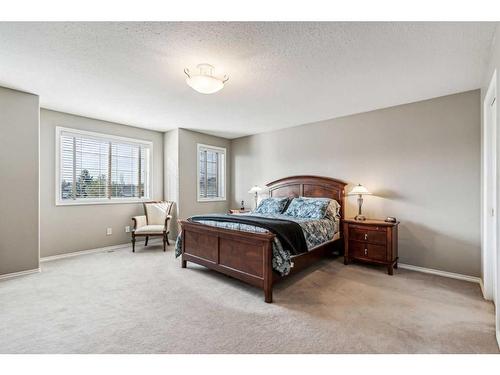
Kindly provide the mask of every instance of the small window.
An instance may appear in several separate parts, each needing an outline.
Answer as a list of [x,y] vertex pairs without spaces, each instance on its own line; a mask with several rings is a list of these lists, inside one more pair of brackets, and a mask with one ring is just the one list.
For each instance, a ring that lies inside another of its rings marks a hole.
[[197,149],[198,159],[198,179],[197,183],[198,189],[198,201],[218,201],[225,200],[225,173],[226,167],[225,163],[226,153],[226,149],[218,147],[198,144]]
[[73,204],[84,204],[134,202],[150,199],[152,195],[151,186],[151,157],[152,143],[150,142],[65,128],[57,127],[56,132],[57,157],[56,168],[56,204],[60,205]]

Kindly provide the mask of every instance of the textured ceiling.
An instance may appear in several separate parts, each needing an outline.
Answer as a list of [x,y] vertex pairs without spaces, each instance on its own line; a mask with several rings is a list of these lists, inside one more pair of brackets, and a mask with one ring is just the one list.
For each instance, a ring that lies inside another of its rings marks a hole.
[[[0,24],[0,85],[39,94],[42,107],[157,130],[166,130],[182,127],[231,138],[420,100],[478,88],[496,24],[492,23],[243,23],[6,23]],[[210,95],[198,94],[185,84],[183,69],[205,61],[231,77],[223,91]]]

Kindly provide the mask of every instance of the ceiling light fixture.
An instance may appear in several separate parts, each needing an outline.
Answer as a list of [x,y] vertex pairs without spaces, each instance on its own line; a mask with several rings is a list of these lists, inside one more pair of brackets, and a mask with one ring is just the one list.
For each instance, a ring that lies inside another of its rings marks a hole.
[[199,73],[192,74],[186,67],[183,72],[187,75],[186,82],[188,85],[196,91],[205,94],[211,94],[216,92],[222,89],[229,78],[226,74],[223,78],[214,77],[214,72],[215,68],[209,64],[198,64],[196,68],[198,69]]

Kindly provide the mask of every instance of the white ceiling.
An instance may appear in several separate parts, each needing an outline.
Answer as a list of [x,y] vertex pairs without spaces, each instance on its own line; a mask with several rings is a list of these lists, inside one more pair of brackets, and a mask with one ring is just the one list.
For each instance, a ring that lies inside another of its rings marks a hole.
[[[0,25],[0,85],[39,94],[42,107],[161,131],[182,127],[231,138],[317,121],[479,88],[496,23],[335,23],[175,23],[4,23]],[[223,91],[210,95],[199,94],[185,84],[183,69],[207,62],[231,77]]]

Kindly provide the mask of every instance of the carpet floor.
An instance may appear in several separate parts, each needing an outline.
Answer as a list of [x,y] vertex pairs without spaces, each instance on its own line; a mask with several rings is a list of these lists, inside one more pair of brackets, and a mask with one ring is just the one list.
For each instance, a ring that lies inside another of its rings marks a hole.
[[135,254],[125,250],[80,256],[42,263],[42,273],[0,281],[0,353],[498,353],[494,325],[494,305],[483,300],[477,284],[399,269],[391,278],[382,268],[353,264],[345,267],[339,260],[325,260],[275,286],[274,304],[264,304],[262,291],[188,262],[188,269],[181,269],[179,260],[174,258],[172,246],[164,253],[157,244],[144,249],[140,246]]

